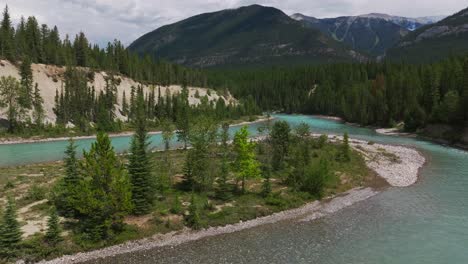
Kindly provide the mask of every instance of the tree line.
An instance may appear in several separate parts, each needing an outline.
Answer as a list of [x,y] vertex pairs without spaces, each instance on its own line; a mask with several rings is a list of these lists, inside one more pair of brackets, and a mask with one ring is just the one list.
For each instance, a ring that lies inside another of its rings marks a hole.
[[14,63],[19,61],[28,60],[33,63],[40,63],[53,65],[66,66],[88,67],[94,70],[119,73],[141,82],[164,85],[165,86],[172,84],[189,85],[199,87],[206,87],[206,78],[200,70],[187,68],[163,61],[155,61],[148,56],[142,58],[126,49],[120,41],[116,40],[110,42],[103,48],[91,43],[83,32],[78,33],[73,39],[67,35],[62,38],[57,27],[50,27],[45,24],[40,24],[33,15],[27,18],[21,17],[20,21],[14,28],[7,5],[3,12],[3,16],[0,26],[0,58],[9,60]]
[[410,131],[414,131],[428,124],[435,123],[458,125],[468,121],[468,60],[467,56],[452,57],[436,63],[418,65],[399,63],[338,64],[315,66],[302,66],[294,68],[279,67],[248,70],[232,70],[228,71],[214,70],[208,73],[210,87],[228,87],[234,96],[241,98],[252,96],[259,106],[265,110],[283,111],[287,113],[298,113],[336,115],[344,118],[348,121],[366,125],[391,126],[401,121],[405,121],[405,128]]

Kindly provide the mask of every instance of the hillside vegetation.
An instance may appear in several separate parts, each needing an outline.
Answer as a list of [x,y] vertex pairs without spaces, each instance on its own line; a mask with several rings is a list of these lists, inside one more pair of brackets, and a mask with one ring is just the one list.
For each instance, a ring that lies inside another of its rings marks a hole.
[[129,49],[143,56],[148,54],[157,59],[163,58],[176,63],[194,67],[233,66],[260,66],[273,64],[312,63],[327,63],[339,61],[350,61],[364,59],[359,54],[346,48],[334,40],[324,35],[318,30],[305,27],[299,22],[292,19],[281,11],[274,8],[254,5],[235,9],[198,15],[171,25],[164,26],[139,38],[129,46]]

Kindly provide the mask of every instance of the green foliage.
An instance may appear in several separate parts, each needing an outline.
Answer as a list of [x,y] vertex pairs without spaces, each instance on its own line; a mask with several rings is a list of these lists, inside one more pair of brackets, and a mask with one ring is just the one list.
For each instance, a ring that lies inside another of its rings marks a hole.
[[20,78],[21,76],[20,82],[21,86],[20,97],[20,104],[26,109],[30,109],[32,108],[33,98],[33,75],[31,67],[31,63],[30,58],[26,56],[23,60],[20,66]]
[[58,242],[62,241],[61,232],[60,222],[56,208],[52,208],[49,217],[47,224],[47,230],[44,237],[45,241],[49,244],[53,246],[55,246]]
[[129,213],[132,209],[131,196],[131,182],[123,166],[116,155],[109,138],[106,134],[100,133],[97,136],[97,141],[93,143],[89,152],[84,152],[84,159],[80,167],[80,180],[76,188],[77,192],[73,207],[78,213],[76,217],[79,221],[80,228],[89,240],[96,241],[103,239],[107,239],[117,232],[121,231],[123,227],[123,217]]
[[38,201],[42,200],[46,198],[46,189],[43,187],[36,185],[34,185],[29,188],[27,193],[25,197],[23,198],[29,201]]
[[10,76],[6,77],[2,76],[0,79],[0,107],[7,107],[6,113],[8,121],[8,131],[11,133],[18,129],[20,124],[19,123],[25,113],[25,109],[21,103],[21,86],[19,82],[15,78]]
[[262,190],[261,194],[263,197],[267,197],[271,194],[272,190],[270,179],[271,177],[270,172],[270,168],[267,166],[263,166],[262,169],[262,176],[264,180],[263,179]]
[[182,213],[183,210],[181,201],[180,200],[178,195],[177,194],[174,196],[174,200],[171,209],[170,208],[171,213],[176,214],[178,214]]
[[186,182],[191,190],[200,191],[206,191],[211,189],[214,181],[214,176],[210,168],[210,157],[212,154],[212,147],[215,143],[218,126],[214,121],[206,118],[200,118],[195,121],[195,125],[191,128],[189,136],[189,141],[192,147],[189,151],[185,167],[186,167]]
[[349,162],[350,160],[350,153],[351,151],[349,143],[349,136],[347,132],[345,132],[343,138],[343,142],[341,146],[341,152],[338,158],[341,161],[345,162]]
[[218,190],[217,195],[220,199],[225,200],[229,200],[232,196],[231,191],[227,182],[230,173],[229,162],[230,151],[228,143],[229,139],[229,123],[223,123],[222,128],[220,135],[221,147],[221,168],[217,183],[218,183]]
[[237,178],[242,181],[242,193],[245,193],[246,189],[246,180],[252,178],[256,178],[260,175],[259,162],[256,160],[255,149],[256,144],[248,139],[249,135],[248,128],[245,126],[235,133],[233,145],[236,156],[234,163],[234,169],[237,173]]
[[291,130],[289,124],[285,121],[279,121],[275,122],[271,130],[269,137],[270,142],[273,149],[272,158],[272,168],[276,171],[284,167],[285,160],[289,153],[290,138],[290,134]]
[[53,192],[53,200],[58,213],[66,217],[72,217],[76,215],[77,211],[74,205],[76,202],[78,194],[76,189],[81,179],[81,175],[79,173],[79,166],[78,161],[76,155],[76,146],[74,140],[70,139],[67,147],[65,151],[65,156],[64,160],[65,168],[65,174],[64,178],[59,181],[56,185]]
[[13,257],[18,253],[19,245],[21,241],[21,232],[19,223],[16,217],[16,210],[13,198],[9,198],[7,204],[6,209],[3,215],[3,218],[0,224],[0,257],[7,258]]
[[188,226],[196,230],[201,229],[202,226],[200,214],[200,208],[198,200],[194,193],[193,195],[192,193],[189,209],[188,215],[187,215],[185,220]]
[[300,189],[313,195],[318,198],[322,198],[324,191],[325,185],[327,180],[330,176],[329,164],[327,160],[322,158],[318,163],[311,164],[306,168],[306,172],[303,179],[300,180]]
[[137,97],[137,105],[135,109],[135,121],[136,131],[132,139],[130,150],[128,169],[132,188],[131,189],[132,193],[133,213],[137,215],[147,214],[150,210],[153,204],[154,198],[154,189],[151,170],[152,169],[148,153],[149,142],[148,141],[147,124],[145,112],[145,107],[144,96],[142,90],[139,90]]

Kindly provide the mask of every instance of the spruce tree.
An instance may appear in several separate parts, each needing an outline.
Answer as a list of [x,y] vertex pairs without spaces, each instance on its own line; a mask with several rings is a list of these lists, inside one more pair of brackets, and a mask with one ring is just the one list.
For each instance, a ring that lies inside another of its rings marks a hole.
[[33,75],[31,67],[31,62],[29,58],[30,57],[25,56],[21,64],[20,69],[20,81],[21,85],[20,102],[23,107],[27,109],[31,109],[32,107],[33,95]]
[[6,5],[3,14],[3,18],[0,25],[0,56],[11,61],[15,61],[14,35],[14,29],[13,29],[11,20],[8,8]]
[[190,108],[189,104],[188,97],[189,96],[187,87],[184,86],[180,97],[181,99],[181,104],[180,108],[178,112],[177,123],[177,134],[178,140],[183,142],[184,144],[184,149],[187,149],[190,131]]
[[349,140],[349,136],[347,132],[345,132],[344,135],[343,139],[341,156],[342,160],[343,161],[347,162],[350,161],[350,149]]
[[54,206],[54,208],[52,208],[48,219],[47,226],[47,230],[44,237],[46,242],[53,246],[55,245],[62,240],[61,236],[61,232],[60,221],[58,216],[57,211]]
[[275,122],[270,132],[269,139],[273,150],[272,163],[272,168],[276,171],[283,168],[285,160],[287,156],[289,151],[290,137],[290,127],[288,123],[284,121]]
[[136,112],[135,121],[136,131],[131,144],[128,168],[130,176],[132,188],[132,200],[134,207],[132,212],[136,215],[142,215],[149,212],[153,203],[154,196],[151,175],[151,166],[147,151],[148,145],[148,134],[147,134],[144,96],[142,91],[138,93],[136,100]]
[[270,171],[270,169],[268,165],[264,165],[263,167],[262,165],[262,176],[264,180],[262,186],[262,191],[261,193],[263,197],[267,197],[271,194],[272,190],[270,178],[271,178]]
[[201,224],[200,211],[197,200],[194,193],[192,193],[191,199],[189,207],[189,212],[186,218],[187,225],[196,230],[200,229],[202,226]]
[[232,197],[229,188],[229,186],[227,182],[229,174],[229,147],[228,143],[229,139],[229,124],[225,122],[222,126],[222,129],[220,137],[221,139],[221,157],[222,155],[220,175],[218,179],[218,197],[223,200],[228,200]]
[[77,197],[73,204],[74,208],[79,213],[74,217],[79,220],[79,226],[89,239],[94,241],[98,241],[102,239],[108,239],[111,235],[121,231],[124,225],[123,218],[132,210],[131,191],[131,183],[122,163],[117,156],[107,134],[98,133],[96,141],[88,152],[84,152],[84,159],[81,164],[80,175],[80,180],[76,187],[76,193]]
[[37,82],[35,85],[33,97],[33,104],[32,102],[33,110],[33,118],[34,122],[37,126],[41,126],[43,125],[44,117],[44,109],[43,105],[44,101],[40,93]]
[[2,221],[0,224],[0,256],[6,257],[6,258],[14,256],[18,248],[21,241],[22,232],[21,232],[19,223],[17,219],[15,204],[13,198],[10,197],[8,200],[5,212],[4,212]]

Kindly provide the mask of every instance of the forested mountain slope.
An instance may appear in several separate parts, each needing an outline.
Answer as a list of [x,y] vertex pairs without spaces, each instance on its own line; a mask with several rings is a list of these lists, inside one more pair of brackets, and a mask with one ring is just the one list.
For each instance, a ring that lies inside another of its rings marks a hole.
[[429,62],[442,59],[452,55],[464,54],[468,52],[468,8],[467,8],[437,23],[423,27],[415,31],[403,38],[395,48],[390,49],[387,55],[387,60],[413,62]]
[[129,49],[141,55],[149,54],[155,58],[163,58],[179,64],[198,67],[207,67],[225,65],[253,65],[276,64],[309,63],[327,63],[339,61],[356,61],[364,58],[353,51],[345,48],[339,43],[323,34],[318,30],[305,27],[299,22],[292,19],[281,11],[274,8],[254,5],[235,9],[198,15],[171,25],[164,26],[139,38],[129,46]]

